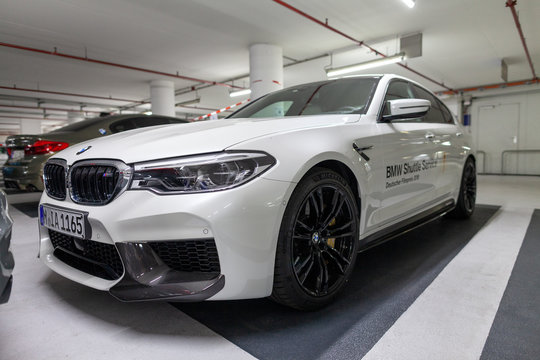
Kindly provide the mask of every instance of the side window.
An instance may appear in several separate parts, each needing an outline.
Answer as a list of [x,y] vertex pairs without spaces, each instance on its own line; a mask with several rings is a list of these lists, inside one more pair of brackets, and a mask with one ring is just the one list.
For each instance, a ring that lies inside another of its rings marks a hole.
[[135,126],[135,128],[140,128],[159,125],[170,124],[170,121],[166,118],[147,116],[143,116],[145,117],[141,117],[132,119],[133,122]]
[[390,115],[389,109],[386,103],[390,100],[412,98],[414,97],[408,82],[403,81],[392,81],[389,85],[384,100],[384,105],[382,115]]
[[444,118],[442,110],[442,106],[439,100],[433,95],[427,91],[413,84],[414,93],[416,98],[429,100],[431,103],[431,107],[427,114],[422,118],[422,122],[435,123],[444,123],[448,122]]
[[135,126],[132,122],[132,118],[127,118],[129,119],[120,120],[109,125],[109,127],[112,133],[116,133],[133,129],[135,128]]
[[446,123],[453,124],[454,122],[454,118],[452,114],[445,105],[441,103],[441,106],[440,106]]

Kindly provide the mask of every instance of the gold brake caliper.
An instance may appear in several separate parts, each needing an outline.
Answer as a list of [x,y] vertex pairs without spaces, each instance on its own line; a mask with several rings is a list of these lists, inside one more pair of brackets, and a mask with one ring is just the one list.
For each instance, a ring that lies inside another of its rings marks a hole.
[[[335,238],[327,238],[327,243],[331,248],[335,248]],[[330,227],[335,225],[336,221],[336,220],[334,217],[330,222],[328,226]]]

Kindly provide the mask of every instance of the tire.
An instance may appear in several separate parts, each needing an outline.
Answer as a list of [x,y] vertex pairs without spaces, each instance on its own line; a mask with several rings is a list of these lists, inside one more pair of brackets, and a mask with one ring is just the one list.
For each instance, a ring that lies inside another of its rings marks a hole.
[[276,255],[274,281],[271,298],[278,303],[300,310],[315,310],[325,306],[333,300],[349,279],[357,256],[359,239],[359,212],[354,194],[344,178],[331,170],[316,168],[303,178],[296,187],[286,208],[280,229]]
[[470,218],[474,212],[476,199],[476,189],[477,185],[476,180],[476,169],[474,160],[472,158],[468,158],[464,166],[461,181],[458,199],[456,206],[448,215],[454,218],[463,219]]

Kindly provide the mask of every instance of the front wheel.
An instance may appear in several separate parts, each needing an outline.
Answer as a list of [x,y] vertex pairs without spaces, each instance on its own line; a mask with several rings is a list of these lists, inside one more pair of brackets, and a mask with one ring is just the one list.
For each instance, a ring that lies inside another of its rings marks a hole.
[[280,230],[277,248],[272,299],[282,304],[301,310],[315,310],[331,302],[349,278],[354,266],[358,248],[359,234],[359,211],[354,195],[346,181],[338,173],[325,169],[316,169],[302,179],[293,193],[285,211]]
[[476,169],[474,161],[470,158],[468,158],[464,165],[458,199],[456,206],[449,214],[451,217],[465,219],[471,217],[475,209],[476,197],[476,189],[477,185],[476,178]]

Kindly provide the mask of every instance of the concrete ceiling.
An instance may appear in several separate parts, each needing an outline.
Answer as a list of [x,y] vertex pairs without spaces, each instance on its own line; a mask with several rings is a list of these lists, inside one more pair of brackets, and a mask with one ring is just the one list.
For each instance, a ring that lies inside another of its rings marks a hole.
[[[158,1],[136,0],[28,0],[22,1],[0,0],[0,42],[58,52],[208,80],[221,82],[246,75],[249,71],[248,46],[254,43],[273,43],[281,46],[286,57],[285,64],[325,54],[333,55],[285,68],[285,86],[327,78],[323,68],[367,61],[376,57],[370,51],[270,0],[164,0]],[[508,81],[529,79],[533,77],[509,8],[505,7],[505,0],[417,0],[415,8],[409,9],[399,0],[289,0],[291,5],[355,38],[364,41],[378,50],[391,55],[399,50],[399,36],[421,32],[423,36],[423,55],[406,61],[411,68],[454,89],[502,82],[500,64],[502,58],[508,63]],[[0,86],[24,88],[93,95],[141,101],[149,98],[149,82],[154,79],[166,79],[174,81],[176,89],[188,88],[199,83],[69,59],[0,46]],[[42,99],[41,107],[78,109],[78,103],[86,104],[85,110],[101,111],[128,104],[127,102],[0,89],[0,105],[36,106],[36,98]],[[518,0],[516,6],[534,65],[540,68],[540,0]],[[201,96],[200,109],[178,108],[179,113],[203,114],[236,102],[228,97],[228,88],[213,86],[176,97],[178,102]],[[30,116],[34,113],[42,115],[42,110],[0,107],[0,125],[14,122],[7,116]],[[396,65],[388,65],[374,70],[401,74],[418,81],[435,91],[444,89]],[[66,118],[66,111],[47,111],[53,118]],[[246,76],[233,84],[249,87],[249,80]]]

